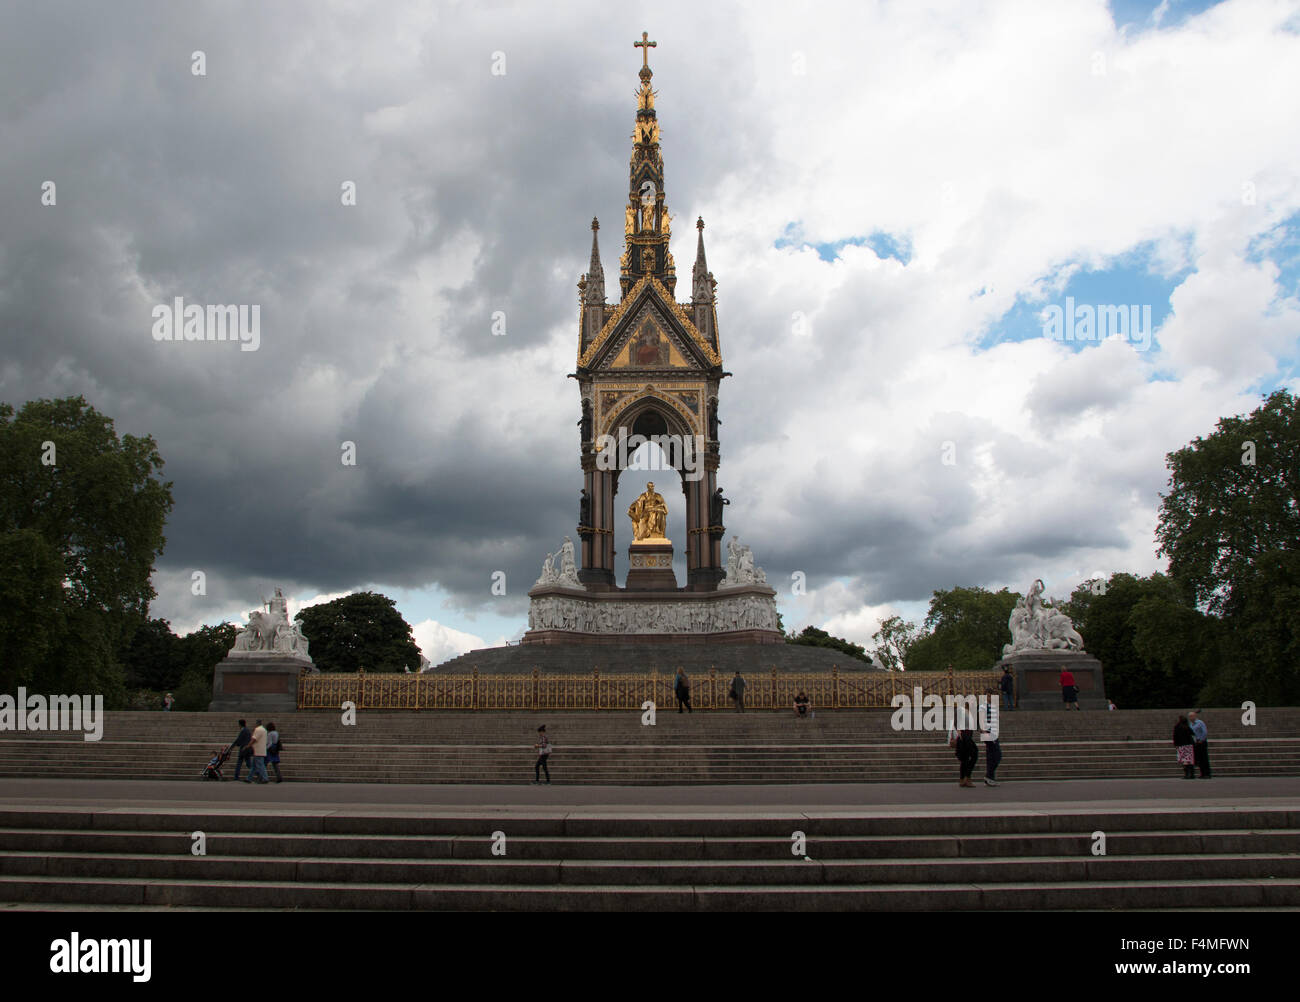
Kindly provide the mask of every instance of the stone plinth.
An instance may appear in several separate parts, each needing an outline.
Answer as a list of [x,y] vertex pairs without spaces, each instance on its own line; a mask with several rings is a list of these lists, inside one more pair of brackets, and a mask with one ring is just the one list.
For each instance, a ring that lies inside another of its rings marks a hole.
[[301,671],[315,671],[310,660],[291,655],[234,651],[216,666],[213,685],[213,698],[208,709],[214,711],[277,713],[297,711],[298,678]]
[[675,591],[679,587],[672,568],[673,547],[670,541],[664,540],[634,542],[629,547],[629,568],[627,577],[626,590],[639,592],[652,591],[658,592]]
[[1079,690],[1078,695],[1080,709],[1108,709],[1101,663],[1093,656],[1084,652],[1057,650],[1020,651],[1003,658],[996,667],[999,672],[1005,667],[1010,666],[1016,678],[1017,709],[1044,710],[1064,710],[1065,706],[1058,675],[1063,667],[1071,671]]

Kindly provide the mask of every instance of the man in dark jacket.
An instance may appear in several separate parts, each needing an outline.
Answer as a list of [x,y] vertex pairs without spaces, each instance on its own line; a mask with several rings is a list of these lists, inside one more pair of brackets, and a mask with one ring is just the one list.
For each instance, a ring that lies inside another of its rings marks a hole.
[[1200,772],[1200,778],[1211,778],[1211,770],[1208,752],[1208,728],[1202,719],[1200,710],[1192,710],[1187,714],[1194,741],[1193,749],[1194,753],[1194,761]]
[[239,780],[241,767],[247,764],[251,774],[252,768],[252,734],[244,719],[239,719],[240,732],[234,742],[237,752],[237,759],[234,776],[235,780]]
[[1003,675],[999,681],[1000,690],[1005,700],[1005,707],[1009,710],[1014,709],[1014,678],[1010,667],[1004,667]]
[[735,703],[737,712],[744,712],[744,698],[747,685],[746,681],[737,668],[731,684],[730,691],[730,696]]

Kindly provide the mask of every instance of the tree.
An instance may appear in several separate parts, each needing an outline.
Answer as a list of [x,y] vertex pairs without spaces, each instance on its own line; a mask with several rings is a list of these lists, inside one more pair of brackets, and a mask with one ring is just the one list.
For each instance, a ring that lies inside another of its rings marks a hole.
[[980,587],[960,587],[949,590],[935,590],[924,624],[930,632],[917,637],[910,647],[906,664],[907,670],[943,670],[950,664],[959,670],[986,669],[1002,657],[1002,647],[1011,640],[1008,621],[1018,597],[1005,588],[995,593]]
[[1159,556],[1168,556],[1170,574],[1179,585],[1189,588],[1199,602],[1220,613],[1232,607],[1234,583],[1267,551],[1295,549],[1300,538],[1300,400],[1279,389],[1249,416],[1220,419],[1215,432],[1167,456],[1170,492],[1162,496],[1157,534]]
[[213,676],[216,665],[225,658],[233,647],[239,628],[228,622],[215,625],[205,625],[181,638],[178,654],[182,672],[194,670],[205,674],[210,681]]
[[1249,415],[1220,419],[1214,432],[1167,456],[1169,493],[1162,496],[1157,534],[1158,554],[1169,558],[1170,577],[1190,598],[1222,620],[1227,665],[1211,689],[1222,697],[1231,692],[1256,701],[1293,702],[1300,694],[1300,661],[1295,658],[1300,637],[1300,607],[1294,603],[1300,583],[1300,400],[1285,390],[1277,390]]
[[1219,666],[1219,622],[1201,612],[1168,576],[1158,573],[1144,579],[1124,572],[1112,575],[1101,587],[1085,581],[1062,607],[1084,639],[1085,649],[1102,663],[1107,693],[1121,708],[1191,707]]
[[828,648],[838,650],[855,659],[868,662],[871,660],[861,645],[854,644],[842,638],[835,637],[822,630],[808,626],[797,636],[787,640],[791,644]]
[[917,626],[895,615],[883,620],[879,630],[871,637],[877,644],[874,654],[879,662],[891,671],[904,670],[908,655],[917,638]]
[[163,690],[172,688],[179,684],[184,669],[178,658],[180,639],[172,632],[169,622],[163,619],[149,619],[138,626],[122,656],[126,683],[129,687]]
[[11,405],[0,404],[0,549],[6,570],[0,596],[0,689],[25,684],[50,693],[102,693],[109,708],[123,705],[126,687],[119,654],[148,614],[153,563],[164,547],[163,525],[172,505],[171,486],[156,477],[164,464],[151,437],[117,436],[112,421],[79,397],[29,401],[17,413]]
[[363,668],[369,672],[402,672],[406,666],[416,671],[420,663],[420,652],[414,641],[411,628],[398,611],[392,599],[378,593],[360,592],[304,609],[295,616],[308,640],[313,661],[322,672],[355,672]]

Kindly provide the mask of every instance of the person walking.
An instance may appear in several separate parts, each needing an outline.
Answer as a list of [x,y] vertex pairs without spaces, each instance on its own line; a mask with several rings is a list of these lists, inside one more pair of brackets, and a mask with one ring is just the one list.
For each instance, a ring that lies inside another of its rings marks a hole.
[[166,712],[171,711],[173,705],[175,701],[172,693],[169,692],[164,695],[163,702],[163,710]]
[[1062,667],[1060,672],[1059,683],[1061,687],[1066,710],[1079,710],[1078,699],[1078,688],[1073,675],[1067,668]]
[[280,760],[281,742],[279,733],[274,722],[269,722],[268,729],[267,762],[274,770],[276,777],[275,783],[283,782],[279,766]]
[[1010,710],[1014,709],[1014,677],[1010,667],[1006,666],[1003,670],[1003,674],[999,682],[999,687],[1003,696],[1006,709]]
[[1195,764],[1200,771],[1200,778],[1211,779],[1211,769],[1208,752],[1208,730],[1206,724],[1201,718],[1201,710],[1192,710],[1188,712],[1189,723],[1194,740],[1193,751]]
[[538,727],[538,739],[534,747],[538,755],[535,765],[535,785],[540,782],[540,772],[545,771],[548,786],[551,781],[549,773],[548,760],[552,747],[547,736],[545,724]]
[[237,737],[233,743],[238,750],[234,777],[235,781],[240,779],[240,770],[246,763],[251,771],[251,760],[252,752],[251,745],[252,733],[243,718],[238,721],[240,729]]
[[978,760],[978,746],[970,729],[954,729],[949,730],[949,747],[954,750],[959,763],[959,786],[966,787],[971,787],[975,785],[971,778],[975,766]]
[[1183,768],[1184,772],[1183,779],[1194,779],[1194,737],[1186,715],[1180,715],[1173,729],[1173,743],[1176,748],[1177,761]]
[[[1000,747],[999,738],[989,731],[983,741],[985,748],[986,773],[984,781],[986,786],[995,787],[1001,785],[996,779],[996,772],[1002,758],[1002,751]],[[992,697],[991,709],[996,709],[998,689],[989,689],[988,696]]]
[[731,683],[729,695],[735,703],[737,712],[744,713],[744,697],[747,684],[739,670],[737,669]]
[[679,667],[675,681],[675,694],[678,704],[679,713],[683,712],[683,706],[686,712],[692,712],[690,688],[691,684],[688,675]]
[[266,753],[268,732],[259,719],[253,730],[250,744],[252,757],[249,776],[244,778],[243,782],[250,783],[255,781],[260,784],[265,784],[269,782],[266,770]]

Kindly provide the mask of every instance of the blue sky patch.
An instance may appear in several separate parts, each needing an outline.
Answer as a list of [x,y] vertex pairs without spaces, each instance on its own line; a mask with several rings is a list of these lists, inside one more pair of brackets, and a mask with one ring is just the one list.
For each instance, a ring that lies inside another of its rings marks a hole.
[[[1166,28],[1180,25],[1189,19],[1217,5],[1224,0],[1166,0],[1162,3],[1158,0],[1110,0],[1108,6],[1117,28],[1130,28],[1130,33],[1151,28]],[[1153,20],[1158,10],[1163,7],[1158,22]]]
[[[999,343],[1024,341],[1044,336],[1044,312],[1053,306],[1060,307],[1062,315],[1070,305],[1073,312],[1090,307],[1099,315],[1109,307],[1126,306],[1149,333],[1153,333],[1171,313],[1170,296],[1194,269],[1186,268],[1172,275],[1165,274],[1153,256],[1154,244],[1145,243],[1114,259],[1105,269],[1079,270],[1073,274],[1060,292],[1041,299],[1031,299],[1023,295],[1001,319],[991,325],[979,343],[978,350],[986,350]],[[1097,343],[1067,318],[1061,341],[1078,351]],[[1153,338],[1149,350],[1158,352],[1158,343]],[[1105,334],[1094,326],[1094,333]],[[1150,328],[1145,327],[1148,313]]]
[[906,266],[912,258],[913,250],[910,237],[877,230],[865,237],[853,237],[833,242],[813,243],[802,238],[800,223],[789,223],[774,245],[777,249],[796,248],[812,248],[824,262],[832,262],[838,259],[842,250],[847,246],[865,246],[872,250],[879,258],[896,260]]

